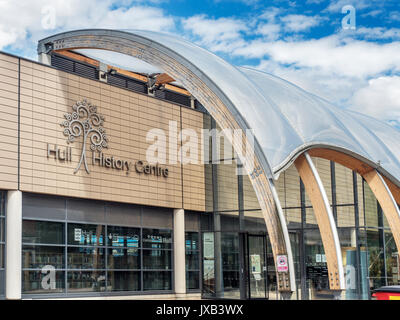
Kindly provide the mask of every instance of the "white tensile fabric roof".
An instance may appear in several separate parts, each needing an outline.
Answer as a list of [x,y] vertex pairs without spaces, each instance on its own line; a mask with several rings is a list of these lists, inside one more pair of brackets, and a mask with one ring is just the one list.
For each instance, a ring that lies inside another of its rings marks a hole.
[[[135,30],[126,32],[168,49],[180,56],[183,62],[189,62],[191,68],[195,68],[201,76],[207,77],[207,81],[220,90],[230,103],[227,106],[240,124],[252,129],[259,144],[274,174],[278,173],[288,165],[298,155],[303,151],[314,146],[334,148],[346,152],[380,168],[385,173],[395,178],[399,185],[400,179],[400,132],[389,125],[368,116],[345,110],[334,105],[278,77],[252,69],[234,66],[212,53],[192,43],[169,34],[147,31]],[[129,70],[133,66],[124,66]]]

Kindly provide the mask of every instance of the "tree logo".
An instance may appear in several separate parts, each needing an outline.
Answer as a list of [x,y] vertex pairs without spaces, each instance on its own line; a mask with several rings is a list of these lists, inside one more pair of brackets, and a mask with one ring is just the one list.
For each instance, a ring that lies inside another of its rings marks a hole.
[[90,144],[90,150],[101,152],[103,148],[108,148],[108,143],[109,139],[103,127],[103,124],[105,120],[103,116],[97,113],[97,107],[93,105],[85,100],[81,100],[72,106],[73,112],[64,114],[65,119],[61,124],[64,129],[64,135],[68,137],[67,142],[72,143],[78,138],[83,137],[81,154],[79,163],[74,172],[75,173],[79,170],[83,161],[87,174],[91,173],[88,168],[86,156],[86,144],[89,138]]

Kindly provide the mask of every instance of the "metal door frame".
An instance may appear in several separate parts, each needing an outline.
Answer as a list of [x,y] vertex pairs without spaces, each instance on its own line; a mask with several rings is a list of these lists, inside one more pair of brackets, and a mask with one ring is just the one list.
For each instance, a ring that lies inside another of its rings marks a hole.
[[[267,233],[261,234],[251,234],[247,233],[246,236],[246,241],[247,243],[245,255],[247,256],[247,299],[252,300],[269,300],[268,283],[268,279],[267,275],[268,271],[267,258],[267,243],[266,238],[268,235]],[[265,298],[251,298],[250,277],[251,272],[250,267],[250,261],[249,238],[251,237],[255,238],[257,237],[262,238],[263,242],[264,261],[264,266],[265,270],[262,270],[262,271],[264,275],[264,288]]]

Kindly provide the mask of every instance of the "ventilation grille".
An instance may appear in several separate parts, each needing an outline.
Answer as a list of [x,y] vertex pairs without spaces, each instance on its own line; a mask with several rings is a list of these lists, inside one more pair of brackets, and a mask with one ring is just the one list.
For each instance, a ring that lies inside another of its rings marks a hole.
[[[94,66],[79,62],[69,58],[58,55],[53,53],[51,57],[51,65],[57,69],[78,75],[89,79],[98,80],[98,69]],[[134,79],[118,74],[107,74],[107,82],[111,85],[123,88],[132,91],[145,94],[148,92],[147,83],[139,80]],[[155,92],[155,97],[161,99],[187,107],[191,108],[191,102],[189,96],[171,91],[166,89],[162,90],[157,89]],[[195,99],[195,109],[204,113],[208,113],[204,107]]]
[[177,93],[167,90],[158,90],[158,88],[155,92],[155,97],[158,98],[167,100],[184,106],[189,107],[190,107],[190,97],[187,96],[182,94]]
[[51,57],[51,65],[61,70],[79,75],[80,76],[91,79],[98,79],[97,71],[96,67],[87,65],[83,63],[77,62],[67,58],[62,57],[58,55],[53,54]]

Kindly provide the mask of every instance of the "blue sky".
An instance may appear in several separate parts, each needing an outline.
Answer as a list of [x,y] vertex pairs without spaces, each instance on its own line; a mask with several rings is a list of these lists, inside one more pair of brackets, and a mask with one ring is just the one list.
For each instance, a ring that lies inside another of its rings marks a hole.
[[[172,33],[194,42],[236,65],[250,66],[282,77],[342,107],[365,113],[385,121],[400,129],[400,0],[306,0],[300,1],[278,0],[207,0],[201,1],[163,0],[0,0],[0,50],[36,60],[36,45],[38,40],[46,36],[63,31],[86,28],[145,29]],[[342,29],[342,19],[347,15],[342,13],[342,7],[352,5],[355,9],[355,30]]]

